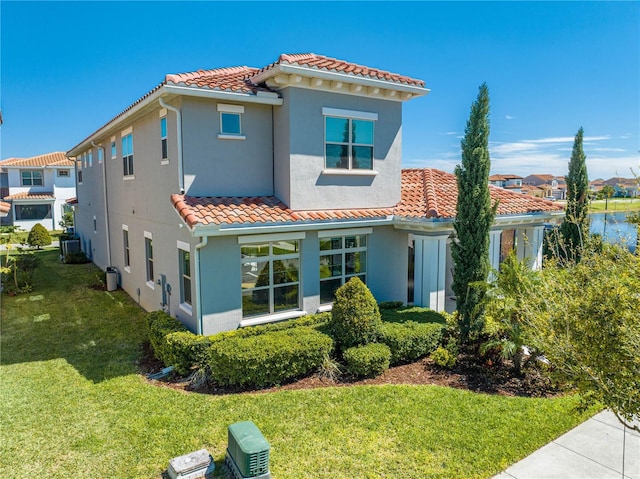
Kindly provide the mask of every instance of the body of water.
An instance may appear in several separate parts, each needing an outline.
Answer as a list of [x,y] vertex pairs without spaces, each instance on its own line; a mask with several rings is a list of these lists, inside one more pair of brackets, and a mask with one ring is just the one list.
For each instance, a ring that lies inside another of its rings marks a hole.
[[626,243],[631,251],[634,252],[637,246],[637,226],[626,222],[627,212],[615,212],[613,213],[594,213],[590,215],[591,223],[590,232],[602,235],[605,240],[614,243]]

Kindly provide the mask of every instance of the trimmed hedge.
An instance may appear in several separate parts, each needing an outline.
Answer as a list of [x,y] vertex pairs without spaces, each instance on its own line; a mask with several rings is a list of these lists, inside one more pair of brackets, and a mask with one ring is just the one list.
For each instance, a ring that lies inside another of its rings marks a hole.
[[349,372],[355,376],[360,377],[377,377],[390,367],[391,351],[387,345],[379,343],[370,343],[368,344],[349,348],[343,352],[343,359]]
[[214,341],[210,347],[208,364],[212,382],[222,386],[254,387],[258,388],[280,384],[288,380],[308,374],[321,364],[325,355],[329,355],[333,349],[333,342],[330,337],[307,326],[303,326],[277,331],[271,331],[258,335],[242,337],[238,334],[228,335],[222,340]]
[[383,323],[380,341],[388,346],[391,351],[391,364],[394,365],[411,362],[428,355],[438,347],[442,338],[444,325],[435,323],[418,323],[414,321],[408,321],[404,323]]
[[174,366],[176,372],[182,375],[187,374],[193,366],[203,360],[205,349],[210,344],[207,338],[193,334],[178,320],[172,317],[167,313],[161,310],[148,313],[146,319],[149,329],[149,339],[156,358],[163,362],[164,366]]

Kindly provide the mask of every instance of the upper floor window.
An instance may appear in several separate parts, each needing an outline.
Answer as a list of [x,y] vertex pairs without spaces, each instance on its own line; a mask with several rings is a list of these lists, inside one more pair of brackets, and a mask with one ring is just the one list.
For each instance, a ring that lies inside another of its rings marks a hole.
[[116,142],[115,137],[112,137],[111,142],[111,158],[113,159],[117,158]]
[[323,108],[323,114],[325,118],[325,162],[326,168],[333,169],[360,170],[373,170],[374,123],[378,116],[374,113],[353,111],[328,108]]
[[92,151],[89,151],[88,154],[88,166],[91,167],[92,167],[93,160],[93,156]]
[[160,119],[160,126],[161,148],[161,158],[164,160],[168,158],[168,154],[167,131],[167,119],[168,118],[164,117]]
[[122,148],[123,168],[123,172],[124,176],[132,176],[134,173],[134,162],[133,141],[133,137],[131,132],[122,137]]
[[244,106],[238,105],[218,104],[217,109],[220,114],[220,133],[218,134],[218,138],[223,139],[243,139],[247,138],[242,134],[242,123],[241,118],[244,111]]
[[78,169],[77,172],[77,178],[78,184],[82,184],[83,182],[83,173],[82,169]]
[[103,162],[104,158],[104,152],[103,148],[98,148],[97,153],[98,151],[98,162],[101,163]]
[[70,171],[67,169],[61,169],[57,170],[57,176],[60,177],[69,177],[70,175]]
[[43,179],[43,175],[41,170],[21,170],[21,186],[43,186],[44,184]]

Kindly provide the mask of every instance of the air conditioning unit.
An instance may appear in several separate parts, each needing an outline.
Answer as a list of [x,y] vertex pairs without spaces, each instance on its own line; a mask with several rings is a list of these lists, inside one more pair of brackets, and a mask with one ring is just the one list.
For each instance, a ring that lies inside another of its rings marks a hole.
[[62,242],[62,252],[63,256],[65,256],[70,253],[80,252],[80,241],[79,239],[76,239],[72,240],[66,240]]
[[228,428],[228,445],[226,453],[225,463],[228,469],[231,473],[234,479],[245,479],[249,478],[262,479],[270,479],[269,460],[270,445],[254,423],[250,421],[245,421],[232,424]]

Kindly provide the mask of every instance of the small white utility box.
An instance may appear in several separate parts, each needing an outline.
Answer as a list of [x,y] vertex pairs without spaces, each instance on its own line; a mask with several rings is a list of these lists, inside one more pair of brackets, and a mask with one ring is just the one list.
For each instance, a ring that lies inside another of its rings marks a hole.
[[169,466],[167,470],[168,474],[171,479],[190,479],[203,478],[214,471],[215,465],[211,456],[207,450],[203,449],[178,457],[174,458],[169,461]]

